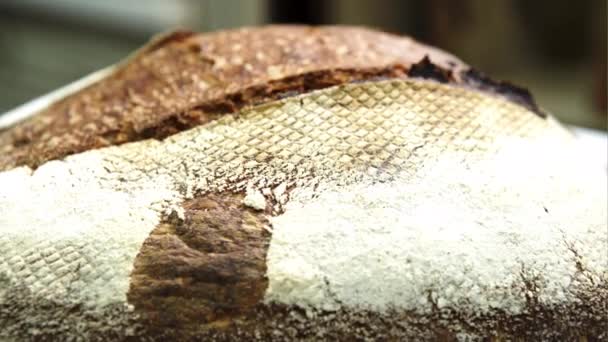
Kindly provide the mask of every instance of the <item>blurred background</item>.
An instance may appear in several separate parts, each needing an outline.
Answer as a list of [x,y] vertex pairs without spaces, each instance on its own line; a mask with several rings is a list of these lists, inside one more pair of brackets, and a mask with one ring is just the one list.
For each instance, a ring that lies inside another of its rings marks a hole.
[[293,23],[366,25],[386,31],[411,35],[421,41],[441,47],[495,78],[508,80],[531,89],[538,103],[566,122],[586,127],[606,129],[607,107],[606,0],[564,0],[540,1],[518,0],[348,0],[151,0],[133,1],[115,0],[93,1],[71,0],[1,0],[0,8],[0,113],[103,67],[121,60],[157,32],[182,27],[205,31],[267,23]]

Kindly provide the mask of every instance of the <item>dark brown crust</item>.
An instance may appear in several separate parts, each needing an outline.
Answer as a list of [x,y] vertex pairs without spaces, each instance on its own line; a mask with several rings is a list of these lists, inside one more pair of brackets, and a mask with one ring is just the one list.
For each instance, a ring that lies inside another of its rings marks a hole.
[[134,263],[128,299],[140,316],[152,326],[162,329],[172,327],[187,331],[198,331],[229,324],[234,318],[245,314],[262,300],[267,287],[266,268],[266,254],[270,240],[269,225],[264,212],[254,210],[243,205],[243,194],[208,194],[184,203],[184,220],[174,215],[158,226],[145,241]]
[[608,299],[608,289],[604,283],[576,289],[576,300],[566,305],[553,305],[540,303],[539,295],[533,286],[527,286],[534,281],[528,280],[522,275],[527,290],[527,304],[519,314],[510,314],[500,310],[474,313],[454,310],[449,308],[439,309],[435,304],[432,311],[424,314],[402,310],[392,310],[385,313],[361,309],[345,308],[335,311],[306,310],[300,307],[277,304],[260,303],[250,306],[216,325],[201,319],[198,325],[191,321],[171,326],[150,325],[141,321],[142,336],[154,336],[163,339],[227,341],[241,340],[262,341],[315,341],[319,340],[352,341],[374,340],[391,341],[413,340],[436,341],[457,341],[459,336],[474,336],[496,341],[515,340],[537,341],[556,340],[581,340],[598,341],[608,339],[608,322],[605,318],[608,313],[605,304]]
[[[19,296],[12,296],[13,303],[0,307],[0,326],[11,329],[0,329],[0,340],[54,341],[61,340],[86,341],[237,341],[317,341],[321,340],[346,341],[378,340],[383,341],[454,341],[458,332],[475,333],[489,341],[606,341],[608,337],[608,322],[606,318],[606,296],[597,298],[597,293],[608,293],[605,284],[589,290],[593,296],[579,296],[578,300],[568,306],[540,307],[532,305],[519,315],[509,316],[499,312],[477,316],[471,321],[446,310],[434,312],[428,315],[418,315],[406,312],[389,312],[382,314],[376,312],[345,310],[330,312],[313,312],[309,314],[300,308],[292,306],[259,304],[250,308],[245,314],[226,324],[208,325],[203,320],[197,329],[189,329],[179,324],[172,326],[154,326],[146,319],[122,306],[107,306],[102,312],[89,310],[82,305],[64,306],[40,297],[26,289],[18,290]],[[40,322],[45,322],[42,330]]]
[[242,107],[344,83],[387,78],[408,77],[428,77],[428,68],[434,69],[431,79],[446,73],[450,82],[500,94],[505,93],[505,87],[489,86],[487,82],[473,82],[471,77],[461,78],[470,68],[451,55],[408,38],[354,27],[268,26],[202,34],[178,32],[158,38],[136,53],[132,59],[109,77],[58,102],[28,120],[0,133],[0,171],[27,164],[33,169],[45,162],[92,149],[150,138],[161,138],[213,120],[222,114],[235,112]]
[[434,80],[441,83],[450,83],[462,85],[469,88],[499,96],[518,104],[524,107],[543,118],[548,115],[539,108],[530,92],[526,89],[515,85],[506,81],[495,81],[479,71],[471,68],[462,71],[458,74],[454,74],[453,70],[444,68],[434,63],[426,56],[417,63],[412,65],[406,75],[413,78],[421,78]]
[[[196,332],[176,329],[159,331],[152,328],[147,334],[166,334],[164,338],[173,339],[224,341],[246,340],[251,341],[317,341],[321,340],[338,341],[406,341],[410,340],[423,341],[458,341],[461,336],[478,336],[487,341],[508,341],[512,340],[537,341],[573,341],[577,340],[600,341],[608,339],[608,322],[602,319],[600,310],[582,305],[574,307],[532,308],[521,314],[512,316],[499,312],[494,312],[466,318],[448,310],[439,311],[424,315],[401,311],[382,313],[367,311],[342,310],[329,312],[311,312],[292,306],[260,304],[251,310],[248,315],[223,328],[201,329]],[[589,314],[582,324],[579,315],[573,312],[581,312]]]
[[477,70],[470,68],[470,69],[463,71],[460,76],[464,84],[472,88],[502,96],[507,99],[522,106],[535,113],[541,117],[545,118],[547,114],[539,108],[530,92],[526,89],[518,86],[506,81],[497,81],[493,80],[486,75]]
[[455,82],[454,74],[451,69],[443,68],[431,62],[428,56],[425,57],[417,63],[411,66],[408,72],[408,77],[431,79],[442,83]]

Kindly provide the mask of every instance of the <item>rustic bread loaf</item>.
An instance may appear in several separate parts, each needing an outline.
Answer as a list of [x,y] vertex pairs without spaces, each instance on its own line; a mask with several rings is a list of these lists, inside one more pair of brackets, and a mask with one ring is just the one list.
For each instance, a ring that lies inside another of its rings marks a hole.
[[492,81],[449,54],[406,38],[354,27],[267,26],[206,34],[179,32],[155,40],[117,68],[111,75],[0,133],[0,297],[0,337],[10,339],[83,339],[349,340],[358,339],[403,340],[606,338],[608,248],[606,174],[579,163],[571,135],[537,106],[527,91],[503,82]]

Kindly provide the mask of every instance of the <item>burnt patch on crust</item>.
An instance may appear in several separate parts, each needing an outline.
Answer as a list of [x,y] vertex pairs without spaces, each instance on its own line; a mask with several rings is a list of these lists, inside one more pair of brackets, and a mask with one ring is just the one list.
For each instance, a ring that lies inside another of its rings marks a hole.
[[547,115],[539,108],[530,92],[526,89],[515,85],[506,81],[495,81],[479,71],[472,68],[470,68],[461,73],[462,82],[469,87],[485,92],[494,93],[503,97],[526,108],[541,117],[545,119]]
[[526,89],[515,85],[506,81],[496,81],[477,70],[470,68],[460,72],[457,78],[452,69],[447,69],[433,63],[428,56],[426,56],[417,63],[413,64],[407,72],[407,77],[428,79],[436,81],[440,83],[447,83],[466,86],[466,87],[494,95],[502,97],[512,102],[522,106],[543,118],[547,116],[537,105],[531,93]]
[[269,223],[264,212],[254,210],[243,205],[244,194],[223,193],[219,194],[208,194],[189,200],[183,205],[184,213],[183,220],[174,214],[164,220],[145,241],[134,263],[129,292],[127,297],[130,304],[134,305],[135,312],[151,325],[157,327],[174,327],[187,330],[199,330],[203,327],[222,327],[248,311],[262,301],[268,282],[266,276],[266,255],[270,240]]
[[433,64],[427,55],[421,60],[419,62],[412,65],[411,66],[407,74],[409,77],[418,78],[431,79],[443,83],[453,82],[454,80],[452,70],[443,68],[435,64]]

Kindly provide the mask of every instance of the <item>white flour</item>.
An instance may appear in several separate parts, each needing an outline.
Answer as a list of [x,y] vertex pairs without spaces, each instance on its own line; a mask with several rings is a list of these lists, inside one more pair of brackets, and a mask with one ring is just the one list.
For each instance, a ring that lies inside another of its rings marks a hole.
[[[539,289],[536,294],[542,304],[559,303],[572,299],[575,286],[594,280],[605,279],[608,274],[607,193],[606,177],[601,169],[587,170],[576,161],[576,154],[568,154],[568,147],[557,145],[557,141],[549,139],[545,143],[513,140],[504,142],[506,149],[492,159],[482,155],[476,160],[469,154],[464,162],[461,155],[443,155],[437,162],[429,163],[411,179],[384,184],[358,185],[321,192],[315,200],[290,201],[284,214],[272,220],[274,230],[268,255],[269,287],[265,298],[270,301],[323,309],[337,309],[342,306],[383,311],[392,308],[427,312],[436,307],[481,312],[498,308],[516,314],[526,303],[525,281],[537,276]],[[585,271],[581,274],[577,272],[576,261],[580,262]]]

